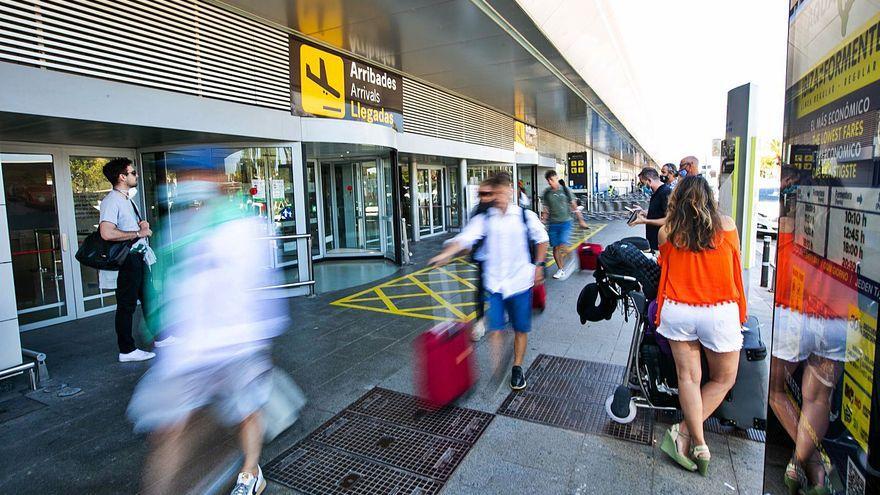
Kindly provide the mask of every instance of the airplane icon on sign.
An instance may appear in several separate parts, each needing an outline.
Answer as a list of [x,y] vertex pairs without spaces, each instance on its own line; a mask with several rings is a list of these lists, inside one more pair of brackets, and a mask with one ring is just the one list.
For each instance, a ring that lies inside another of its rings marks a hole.
[[319,58],[319,76],[315,76],[311,69],[310,65],[306,66],[307,77],[317,84],[329,94],[336,98],[340,98],[340,92],[331,86],[327,78],[327,73],[324,58]]

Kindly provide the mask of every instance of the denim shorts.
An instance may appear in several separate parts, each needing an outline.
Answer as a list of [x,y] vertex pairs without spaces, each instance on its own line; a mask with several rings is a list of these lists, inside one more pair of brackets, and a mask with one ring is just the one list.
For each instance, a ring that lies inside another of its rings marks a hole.
[[532,288],[511,296],[505,299],[500,293],[489,293],[487,297],[489,305],[486,315],[488,322],[488,329],[491,331],[504,330],[507,326],[507,322],[505,319],[505,312],[515,332],[528,333],[531,329],[532,305]]
[[554,247],[562,245],[568,245],[572,230],[572,220],[558,223],[549,223],[548,230],[550,245]]

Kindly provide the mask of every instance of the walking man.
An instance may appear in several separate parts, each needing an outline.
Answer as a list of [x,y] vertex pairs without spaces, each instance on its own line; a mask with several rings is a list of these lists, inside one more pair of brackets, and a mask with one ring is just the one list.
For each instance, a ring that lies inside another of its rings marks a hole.
[[632,226],[645,224],[646,237],[652,250],[657,252],[658,248],[658,234],[661,227],[665,225],[667,208],[672,189],[669,184],[665,184],[661,182],[660,177],[656,169],[650,167],[646,167],[639,173],[638,177],[646,194],[650,195],[649,208],[647,212],[641,210],[637,217],[628,225]]
[[550,170],[545,173],[545,178],[549,186],[544,192],[542,196],[544,207],[542,215],[544,221],[548,223],[549,239],[557,269],[553,276],[554,280],[565,277],[566,260],[569,250],[569,240],[572,229],[572,213],[578,218],[581,227],[587,228],[587,224],[577,210],[577,203],[568,189],[562,184],[554,170]]
[[483,283],[489,304],[487,315],[489,330],[493,332],[491,337],[495,346],[500,347],[501,331],[506,328],[505,313],[514,330],[514,357],[510,386],[513,390],[522,390],[526,385],[522,365],[527,345],[528,333],[531,329],[532,299],[532,287],[543,282],[543,273],[548,237],[544,227],[534,212],[523,209],[512,202],[513,192],[510,176],[505,173],[499,173],[492,178],[490,183],[494,192],[494,205],[487,214],[474,216],[459,235],[448,241],[444,249],[429,262],[434,266],[446,265],[458,252],[472,248],[481,239],[485,255],[483,263]]
[[699,175],[699,160],[694,156],[688,156],[683,158],[680,162],[679,170],[680,170],[679,174],[682,178],[688,175]]
[[[155,261],[155,257],[149,248],[148,239],[152,234],[149,223],[143,219],[131,198],[136,194],[137,172],[130,159],[122,157],[107,162],[102,169],[104,175],[114,188],[104,197],[100,204],[99,234],[105,241],[122,242],[132,242],[131,251],[118,272],[114,287],[113,282],[113,272],[99,271],[99,279],[101,288],[115,288],[117,305],[115,323],[120,362],[144,361],[155,357],[154,353],[141,350],[136,347],[132,333],[133,315],[140,300],[145,321],[149,315],[148,304],[144,296],[144,287],[151,284],[149,265]],[[171,342],[156,340],[155,347],[161,347]]]

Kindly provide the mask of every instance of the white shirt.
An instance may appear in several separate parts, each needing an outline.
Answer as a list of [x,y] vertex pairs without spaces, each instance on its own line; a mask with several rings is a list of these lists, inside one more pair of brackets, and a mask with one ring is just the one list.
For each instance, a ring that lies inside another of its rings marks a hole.
[[482,249],[484,254],[483,275],[485,289],[493,293],[501,293],[504,299],[529,289],[534,285],[535,265],[530,262],[529,239],[536,244],[547,243],[549,239],[546,229],[534,212],[527,210],[526,214],[529,236],[527,237],[520,207],[510,204],[505,213],[493,207],[487,214],[478,215],[469,221],[460,234],[446,242],[454,242],[463,249],[469,249],[481,238],[486,237]]

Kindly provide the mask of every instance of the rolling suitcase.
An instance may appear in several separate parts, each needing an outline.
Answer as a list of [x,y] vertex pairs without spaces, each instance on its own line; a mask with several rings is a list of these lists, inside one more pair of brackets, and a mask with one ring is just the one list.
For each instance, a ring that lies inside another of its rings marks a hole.
[[580,270],[595,270],[598,265],[598,258],[603,249],[601,244],[587,243],[581,243],[577,249]]
[[751,428],[766,429],[766,412],[768,396],[769,366],[766,347],[761,337],[761,325],[756,317],[750,316],[744,326],[743,336],[744,338],[736,381],[733,387],[714,415],[735,424],[738,428],[745,429]]
[[471,324],[458,322],[450,323],[446,322],[438,325],[418,336],[414,342],[415,360],[414,358],[417,392],[420,397],[432,407],[443,407],[468,392],[476,381],[472,343],[470,339]]
[[542,283],[543,284],[535,285],[532,289],[532,308],[541,312],[545,311],[546,305],[546,286]]

